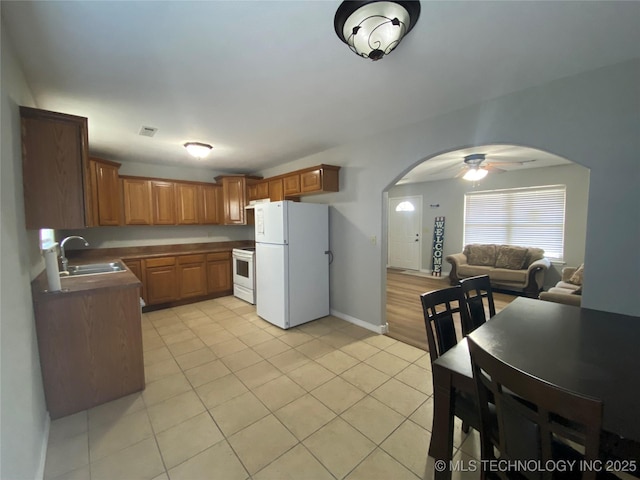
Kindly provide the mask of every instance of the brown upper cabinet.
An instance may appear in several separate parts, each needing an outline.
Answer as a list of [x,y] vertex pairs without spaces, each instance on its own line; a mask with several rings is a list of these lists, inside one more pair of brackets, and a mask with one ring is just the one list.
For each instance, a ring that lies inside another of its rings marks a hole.
[[124,211],[124,223],[127,225],[152,225],[151,192],[151,186],[150,181],[144,178],[128,177],[122,177],[122,184]]
[[248,198],[251,202],[251,200],[256,200],[269,198],[269,182],[266,180],[262,180],[252,185],[248,186]]
[[274,202],[284,200],[284,193],[283,178],[276,178],[268,181],[269,188],[268,190],[270,201]]
[[200,186],[201,203],[202,207],[202,213],[200,217],[200,223],[216,225],[223,223],[223,211],[222,186],[210,184]]
[[283,190],[284,196],[292,196],[299,195],[301,190],[300,189],[300,173],[295,173],[293,174],[289,174],[283,178]]
[[93,215],[94,225],[99,226],[117,226],[122,224],[122,217],[121,186],[118,171],[120,164],[115,162],[94,158],[90,158],[90,179],[92,198]]
[[26,229],[50,228],[57,229],[82,228],[93,225],[88,158],[87,118],[25,107],[20,107],[21,123],[25,217]]
[[245,207],[248,202],[248,187],[255,184],[262,178],[243,175],[233,175],[229,176],[222,176],[216,177],[216,181],[221,181],[223,189],[223,197],[224,225],[246,225],[252,223],[252,215],[248,213]]
[[200,212],[203,208],[202,204],[203,200],[199,185],[187,183],[175,182],[175,189],[177,212],[177,224],[186,225],[192,225],[200,223]]
[[175,186],[173,182],[163,181],[155,181],[151,181],[152,205],[152,216],[154,225],[176,225],[176,219]]
[[338,174],[340,167],[325,164],[292,172],[283,176],[284,192],[285,197],[304,195],[326,192],[335,192],[339,191],[339,181]]

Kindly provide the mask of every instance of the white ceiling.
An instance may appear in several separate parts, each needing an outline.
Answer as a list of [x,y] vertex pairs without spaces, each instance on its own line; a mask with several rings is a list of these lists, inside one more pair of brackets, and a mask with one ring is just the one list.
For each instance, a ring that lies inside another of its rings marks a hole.
[[[376,63],[356,56],[336,37],[332,21],[340,1],[256,1],[42,2],[1,1],[3,21],[39,107],[89,117],[90,151],[109,159],[210,167],[216,171],[254,172],[466,106],[552,80],[640,56],[640,2],[470,1],[422,1],[421,19],[393,54]],[[188,140],[214,144],[214,150],[206,160],[191,159],[181,145]],[[137,135],[142,125],[159,128],[154,139]]]

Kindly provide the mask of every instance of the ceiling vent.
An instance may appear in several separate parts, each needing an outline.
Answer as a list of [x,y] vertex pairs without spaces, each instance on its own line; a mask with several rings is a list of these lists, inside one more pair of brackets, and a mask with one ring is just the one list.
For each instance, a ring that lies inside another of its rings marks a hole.
[[139,135],[143,136],[152,137],[157,133],[158,129],[153,127],[146,126],[142,126],[139,132]]

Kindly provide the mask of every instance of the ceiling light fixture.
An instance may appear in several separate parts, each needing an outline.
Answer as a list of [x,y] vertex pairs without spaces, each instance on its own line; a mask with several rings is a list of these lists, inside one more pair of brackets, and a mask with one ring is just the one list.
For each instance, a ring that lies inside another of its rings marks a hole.
[[468,167],[467,171],[462,178],[468,181],[478,181],[484,178],[488,174],[488,170],[481,168],[481,163],[485,160],[486,156],[485,154],[472,154],[464,157],[464,162]]
[[376,0],[354,1],[346,0],[339,6],[334,19],[334,26],[336,33],[341,40],[349,46],[352,51],[358,55],[375,61],[380,59],[395,49],[402,39],[413,27],[417,21],[420,13],[420,2],[416,0],[402,1],[386,1]]
[[208,144],[197,142],[188,142],[184,144],[184,146],[189,154],[196,158],[205,158],[209,154],[213,147]]
[[478,181],[484,178],[488,173],[487,169],[475,167],[474,168],[470,168],[465,174],[463,177],[464,180],[473,181]]

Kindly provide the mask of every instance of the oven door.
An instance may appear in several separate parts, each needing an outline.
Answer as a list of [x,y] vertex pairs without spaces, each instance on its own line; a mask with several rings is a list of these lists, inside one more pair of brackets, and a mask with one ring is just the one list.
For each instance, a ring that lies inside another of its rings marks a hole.
[[248,289],[253,290],[254,288],[254,277],[253,258],[253,254],[237,253],[234,252],[233,257],[233,281],[235,285],[239,285]]

